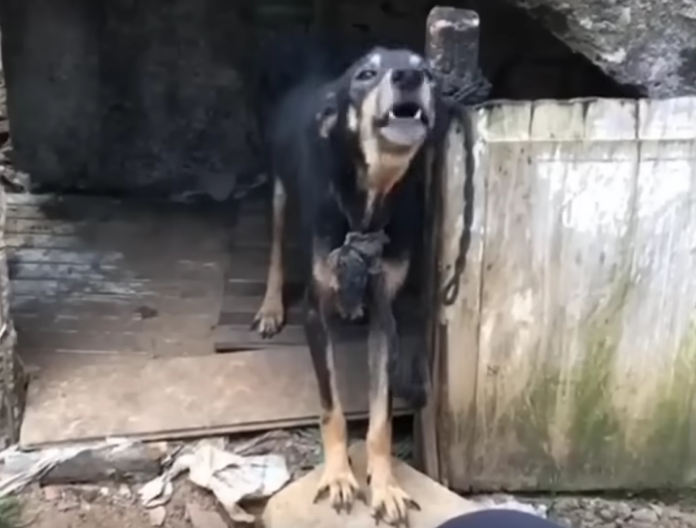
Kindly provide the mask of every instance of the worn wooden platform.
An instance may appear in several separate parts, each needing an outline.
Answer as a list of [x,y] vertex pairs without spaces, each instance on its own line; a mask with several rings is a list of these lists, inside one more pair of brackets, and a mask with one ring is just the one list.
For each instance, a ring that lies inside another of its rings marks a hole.
[[[10,248],[13,312],[18,330],[20,354],[32,372],[20,443],[31,446],[123,435],[151,439],[243,431],[312,423],[317,415],[318,401],[312,366],[301,329],[297,305],[290,309],[287,328],[275,339],[262,341],[249,326],[262,298],[268,255],[267,207],[257,201],[244,205],[237,211],[230,209],[141,203],[81,197],[45,198],[10,194],[7,241]],[[338,344],[342,391],[349,416],[366,415],[367,369],[364,328],[347,328]],[[422,346],[417,331],[404,334],[403,346]],[[417,315],[400,319],[414,329]],[[397,404],[398,413],[407,411],[402,404]]]
[[169,357],[209,354],[212,349],[212,329],[216,324],[221,304],[225,270],[229,263],[229,234],[222,211],[202,212],[180,206],[126,203],[108,199],[69,197],[54,199],[23,195],[10,195],[7,228],[12,286],[12,311],[20,337],[20,350],[26,362],[41,369],[55,366],[58,356],[79,355],[79,363],[100,362],[111,356]]

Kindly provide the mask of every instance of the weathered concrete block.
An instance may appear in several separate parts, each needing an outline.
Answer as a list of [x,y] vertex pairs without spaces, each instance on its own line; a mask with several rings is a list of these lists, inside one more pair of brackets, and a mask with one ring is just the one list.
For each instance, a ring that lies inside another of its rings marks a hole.
[[672,0],[668,4],[660,0],[627,0],[619,2],[615,0],[516,0],[512,3],[523,7],[570,47],[583,54],[620,82],[642,87],[650,97],[666,97],[696,93],[696,4],[691,0]]
[[[350,514],[338,515],[326,502],[312,503],[322,468],[318,467],[311,472],[282,490],[268,501],[263,517],[265,528],[375,528],[375,522],[370,513],[369,507],[360,501],[356,502]],[[421,511],[411,511],[409,520],[411,528],[433,528],[450,518],[477,509],[475,504],[450,491],[433,480],[402,462],[394,459],[396,477],[405,490],[419,503]],[[361,442],[352,446],[350,452],[351,460],[362,489],[367,490],[365,471],[366,467],[365,444]]]

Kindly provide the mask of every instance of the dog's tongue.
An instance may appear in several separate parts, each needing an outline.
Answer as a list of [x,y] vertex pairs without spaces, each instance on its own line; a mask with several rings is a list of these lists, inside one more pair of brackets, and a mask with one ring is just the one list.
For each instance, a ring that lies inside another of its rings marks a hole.
[[410,146],[422,141],[426,133],[423,123],[419,119],[410,118],[392,117],[385,127],[381,128],[380,132],[387,141],[402,146]]

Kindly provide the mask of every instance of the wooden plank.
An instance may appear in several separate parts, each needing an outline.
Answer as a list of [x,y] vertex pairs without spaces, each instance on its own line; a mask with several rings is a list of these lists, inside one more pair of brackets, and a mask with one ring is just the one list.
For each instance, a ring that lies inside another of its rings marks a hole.
[[[258,288],[251,291],[241,291],[253,295],[227,295],[223,301],[223,309],[214,332],[215,346],[217,351],[222,352],[293,345],[305,345],[303,308],[301,300],[296,297],[301,288],[297,283],[288,285],[293,291],[286,298],[288,302],[285,325],[280,333],[269,339],[261,337],[250,325],[261,303],[263,287],[257,283]],[[418,299],[411,296],[405,295],[399,297],[394,304],[394,310],[400,334],[404,337],[420,339],[418,346],[423,346],[423,322],[425,318]],[[336,340],[350,346],[357,346],[364,342],[367,336],[367,326],[365,322],[342,322],[337,327]],[[252,283],[241,281],[234,284],[243,284],[245,289]],[[295,297],[294,302],[289,296]]]
[[[542,102],[495,106],[482,113],[476,127],[482,139],[477,171],[487,182],[480,320],[480,352],[476,384],[476,444],[467,474],[461,464],[468,447],[465,437],[452,434],[453,446],[446,461],[455,468],[453,487],[480,490],[552,490],[675,488],[692,485],[695,462],[693,401],[696,394],[696,305],[696,253],[696,129],[681,122],[696,113],[696,98],[688,103],[613,101]],[[470,399],[461,395],[448,401],[447,429],[464,432]],[[468,367],[449,360],[450,379],[460,379]],[[466,316],[453,314],[459,324],[473,324]]]
[[[227,355],[213,355],[194,358],[182,357],[153,360],[125,360],[118,364],[81,366],[66,371],[48,370],[29,385],[28,404],[21,432],[20,445],[27,448],[76,441],[97,440],[112,436],[131,437],[148,440],[232,433],[316,423],[319,410],[318,391],[309,353],[304,347],[292,347],[281,350],[260,350]],[[352,418],[364,417],[368,406],[367,361],[364,349],[357,349],[355,354],[338,354],[339,387],[347,415]],[[398,413],[403,414],[407,410],[397,401]]]
[[52,354],[80,354],[86,362],[95,356],[119,354],[155,357],[167,355],[197,355],[214,352],[211,329],[217,321],[222,295],[224,272],[228,266],[230,234],[225,220],[214,207],[204,213],[194,207],[90,197],[15,195],[8,196],[10,272],[12,283],[12,308],[19,335],[19,352],[36,367],[57,366]]
[[[485,230],[486,186],[482,171],[467,176],[464,131],[461,123],[454,123],[447,140],[447,178],[443,180],[441,234],[442,244],[439,251],[439,266],[444,272],[440,279],[440,295],[445,296],[451,293],[449,287],[454,285],[453,281],[459,281],[458,294],[440,306],[435,338],[440,357],[443,383],[440,392],[441,408],[438,416],[453,426],[447,429],[440,428],[438,432],[441,478],[447,485],[462,484],[464,489],[469,481],[472,469],[470,463],[476,436],[477,386],[479,369],[480,295]],[[458,278],[455,274],[458,259],[466,257],[464,269]],[[474,122],[470,133],[475,133],[479,112],[472,112],[469,118]],[[460,242],[468,233],[469,237],[465,255],[461,255],[462,249]],[[474,136],[470,139],[476,148],[480,139]],[[468,177],[472,188],[464,193]],[[485,157],[476,161],[485,166]]]
[[[426,226],[426,254],[431,256],[426,266],[426,294],[424,298],[429,308],[427,327],[430,379],[428,402],[417,418],[417,435],[422,443],[423,462],[427,475],[447,484],[452,467],[440,464],[443,453],[448,451],[451,440],[437,430],[441,400],[454,391],[460,396],[458,387],[469,384],[475,379],[475,375],[453,382],[442,369],[445,358],[450,354],[459,354],[449,343],[442,303],[449,305],[460,303],[472,292],[451,289],[460,285],[460,274],[470,265],[477,266],[477,258],[470,259],[473,200],[479,198],[479,188],[474,188],[471,154],[466,147],[466,140],[475,140],[466,129],[467,115],[455,113],[444,142],[427,169],[429,177],[426,190],[428,218],[432,224]],[[436,5],[429,13],[426,25],[426,49],[428,60],[434,69],[461,82],[470,82],[477,72],[479,48],[479,16],[474,11]],[[461,361],[472,361],[476,356],[476,346],[462,354]],[[465,340],[462,345],[472,345],[471,340]]]

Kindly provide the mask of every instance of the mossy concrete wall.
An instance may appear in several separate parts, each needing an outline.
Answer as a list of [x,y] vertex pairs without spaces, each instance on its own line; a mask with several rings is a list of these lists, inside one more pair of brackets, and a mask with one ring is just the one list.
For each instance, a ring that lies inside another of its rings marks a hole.
[[457,488],[532,490],[633,489],[685,487],[696,483],[696,303],[696,125],[696,97],[655,101],[602,100],[498,105],[472,111],[475,165],[474,217],[462,298],[441,310],[440,318],[447,334],[446,376],[443,390],[445,426],[440,431],[444,467],[450,484]]

